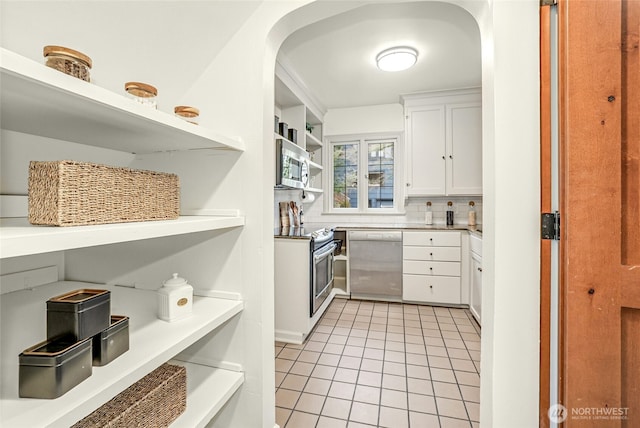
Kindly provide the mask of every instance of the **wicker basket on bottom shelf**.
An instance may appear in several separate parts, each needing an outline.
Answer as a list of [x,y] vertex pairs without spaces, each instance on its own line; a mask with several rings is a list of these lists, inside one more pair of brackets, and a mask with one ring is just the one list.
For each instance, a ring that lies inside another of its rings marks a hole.
[[164,364],[137,382],[89,415],[72,426],[72,428],[94,428],[99,427],[120,428],[143,427],[167,427],[186,410],[186,369],[181,366]]
[[28,197],[29,219],[30,224],[66,226],[174,219],[179,217],[179,180],[177,175],[172,174],[72,161],[31,161],[29,167]]

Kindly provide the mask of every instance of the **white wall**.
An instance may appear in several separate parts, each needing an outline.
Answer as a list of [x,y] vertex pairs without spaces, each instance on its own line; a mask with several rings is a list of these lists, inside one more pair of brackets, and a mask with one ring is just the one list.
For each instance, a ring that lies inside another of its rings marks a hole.
[[348,108],[332,109],[328,109],[325,115],[323,128],[325,137],[330,136],[369,133],[380,133],[384,132],[397,133],[404,132],[404,127],[403,106],[398,103],[393,104],[389,104]]
[[483,318],[481,376],[481,427],[538,427],[539,329],[539,137],[539,71],[538,25],[539,3],[534,0],[517,1],[498,0],[492,2],[490,8],[478,15],[482,37],[483,87],[483,184],[484,188],[483,255],[483,288]]

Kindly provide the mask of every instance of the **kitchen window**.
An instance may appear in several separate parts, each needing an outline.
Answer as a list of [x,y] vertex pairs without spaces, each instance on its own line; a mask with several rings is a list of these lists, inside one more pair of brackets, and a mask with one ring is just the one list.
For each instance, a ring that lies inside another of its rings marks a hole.
[[333,189],[333,197],[329,199],[328,211],[334,213],[397,213],[397,206],[398,196],[397,181],[398,137],[376,137],[336,138],[329,141],[330,184],[329,188]]

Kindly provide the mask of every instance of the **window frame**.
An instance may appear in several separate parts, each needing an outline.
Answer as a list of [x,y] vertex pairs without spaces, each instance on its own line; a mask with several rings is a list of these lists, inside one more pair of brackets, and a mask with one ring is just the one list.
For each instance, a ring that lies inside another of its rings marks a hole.
[[[403,214],[403,187],[404,179],[403,175],[404,155],[403,133],[385,133],[381,134],[359,134],[331,136],[326,138],[326,148],[324,155],[324,162],[326,174],[325,185],[324,212],[328,214],[375,215]],[[394,146],[393,184],[393,207],[383,208],[370,208],[368,195],[369,189],[368,180],[366,176],[368,172],[368,144],[376,142],[393,142]],[[345,144],[358,143],[358,164],[357,187],[359,206],[355,208],[341,208],[333,206],[334,200],[333,190],[334,186],[334,163],[333,154],[335,145]]]

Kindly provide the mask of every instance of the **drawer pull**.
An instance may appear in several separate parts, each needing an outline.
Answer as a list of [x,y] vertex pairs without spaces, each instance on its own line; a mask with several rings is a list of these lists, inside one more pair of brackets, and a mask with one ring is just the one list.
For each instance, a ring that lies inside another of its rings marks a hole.
[[430,253],[430,256],[433,257],[433,253]]

